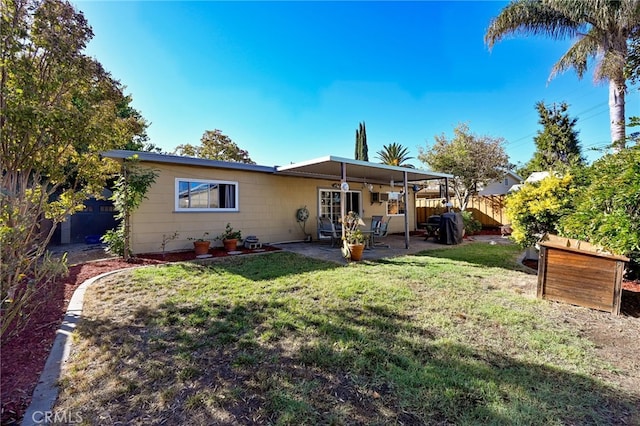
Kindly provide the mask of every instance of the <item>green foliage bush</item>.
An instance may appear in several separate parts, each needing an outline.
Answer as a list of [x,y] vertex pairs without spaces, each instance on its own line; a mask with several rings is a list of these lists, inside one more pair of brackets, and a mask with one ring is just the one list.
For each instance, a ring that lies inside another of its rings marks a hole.
[[575,180],[573,174],[568,174],[562,177],[552,175],[538,182],[526,183],[519,190],[508,195],[505,199],[507,214],[511,222],[512,232],[511,237],[515,242],[524,247],[532,246],[546,233],[559,233],[558,224],[560,219],[570,213],[573,207],[573,197],[576,191],[575,186]]
[[464,228],[467,234],[473,234],[479,232],[482,228],[482,223],[473,217],[472,212],[466,210],[461,212],[463,218]]
[[518,191],[506,197],[507,214],[511,221],[513,230],[512,239],[523,246],[533,245],[541,235],[547,232],[585,241],[601,246],[615,254],[626,255],[632,259],[628,269],[628,277],[638,276],[638,265],[640,265],[640,146],[635,146],[603,157],[587,168],[575,169],[563,177],[551,176],[537,183],[527,183]]
[[158,175],[156,170],[140,167],[138,155],[134,155],[124,160],[121,168],[121,172],[116,181],[112,197],[109,198],[114,202],[114,206],[117,212],[115,218],[121,221],[119,227],[114,231],[110,231],[103,238],[103,242],[107,243],[108,250],[123,257],[127,262],[132,254],[130,240],[130,217],[133,211],[137,209],[145,198],[148,190],[155,181]]
[[121,225],[114,229],[109,230],[101,237],[101,241],[107,245],[106,250],[107,251],[117,256],[124,257],[125,252],[125,248],[124,227]]
[[600,245],[614,253],[635,257],[639,257],[640,245],[640,146],[635,146],[603,157],[594,163],[588,170],[585,185],[581,186],[576,198],[575,211],[560,220],[559,227],[563,235],[584,240]]

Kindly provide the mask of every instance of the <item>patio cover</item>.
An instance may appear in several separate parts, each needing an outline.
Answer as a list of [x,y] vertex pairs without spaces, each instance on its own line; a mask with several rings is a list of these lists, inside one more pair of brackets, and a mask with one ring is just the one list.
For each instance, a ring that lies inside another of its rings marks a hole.
[[[357,182],[365,182],[375,184],[388,184],[393,180],[395,184],[402,185],[406,179],[407,183],[436,179],[453,178],[451,174],[440,173],[405,167],[392,166],[371,162],[330,156],[315,159],[283,166],[276,166],[277,173],[307,177],[342,180]],[[343,176],[343,168],[347,175]]]
[[[390,184],[402,186],[404,194],[409,194],[409,184],[413,182],[420,182],[433,179],[447,179],[454,177],[449,174],[427,171],[406,167],[392,166],[364,161],[331,156],[314,159],[284,166],[276,166],[276,173],[296,176],[313,178],[334,179],[340,182],[364,182],[372,184]],[[409,230],[408,215],[404,214],[405,247],[409,249]]]

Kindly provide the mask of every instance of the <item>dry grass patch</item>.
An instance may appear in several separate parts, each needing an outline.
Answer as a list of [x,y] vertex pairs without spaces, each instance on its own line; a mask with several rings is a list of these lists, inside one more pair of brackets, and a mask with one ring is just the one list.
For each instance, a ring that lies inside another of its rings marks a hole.
[[[623,391],[609,373],[617,367],[598,356],[597,349],[573,324],[558,322],[554,305],[534,299],[525,294],[535,277],[523,273],[515,262],[516,248],[473,244],[456,248],[342,267],[288,253],[278,253],[252,258],[230,258],[207,266],[181,265],[126,272],[95,284],[87,294],[87,304],[56,409],[80,412],[92,424],[94,418],[129,424],[289,424],[604,424],[639,422],[638,392]],[[565,311],[579,314],[584,310],[566,307]]]

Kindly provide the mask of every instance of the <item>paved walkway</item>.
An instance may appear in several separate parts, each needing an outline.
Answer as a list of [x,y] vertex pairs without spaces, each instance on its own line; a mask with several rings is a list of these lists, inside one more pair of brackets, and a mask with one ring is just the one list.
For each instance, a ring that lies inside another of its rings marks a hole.
[[73,265],[90,261],[117,258],[104,250],[107,245],[100,244],[72,243],[74,244],[54,245],[50,246],[49,250],[54,257],[59,257],[66,253],[67,253],[67,265]]

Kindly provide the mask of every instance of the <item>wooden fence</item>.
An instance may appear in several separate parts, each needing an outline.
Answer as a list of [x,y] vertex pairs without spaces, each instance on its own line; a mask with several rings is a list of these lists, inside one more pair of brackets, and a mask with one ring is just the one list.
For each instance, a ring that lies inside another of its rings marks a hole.
[[[466,210],[471,212],[474,218],[482,223],[483,228],[496,228],[510,223],[506,215],[504,199],[505,195],[493,195],[489,196],[476,196],[471,198],[467,206]],[[432,215],[438,215],[446,212],[446,208],[442,203],[442,198],[433,199],[418,198],[416,204],[416,218],[418,224],[427,222],[427,218]],[[454,212],[459,210],[459,205],[456,199],[452,198]]]

